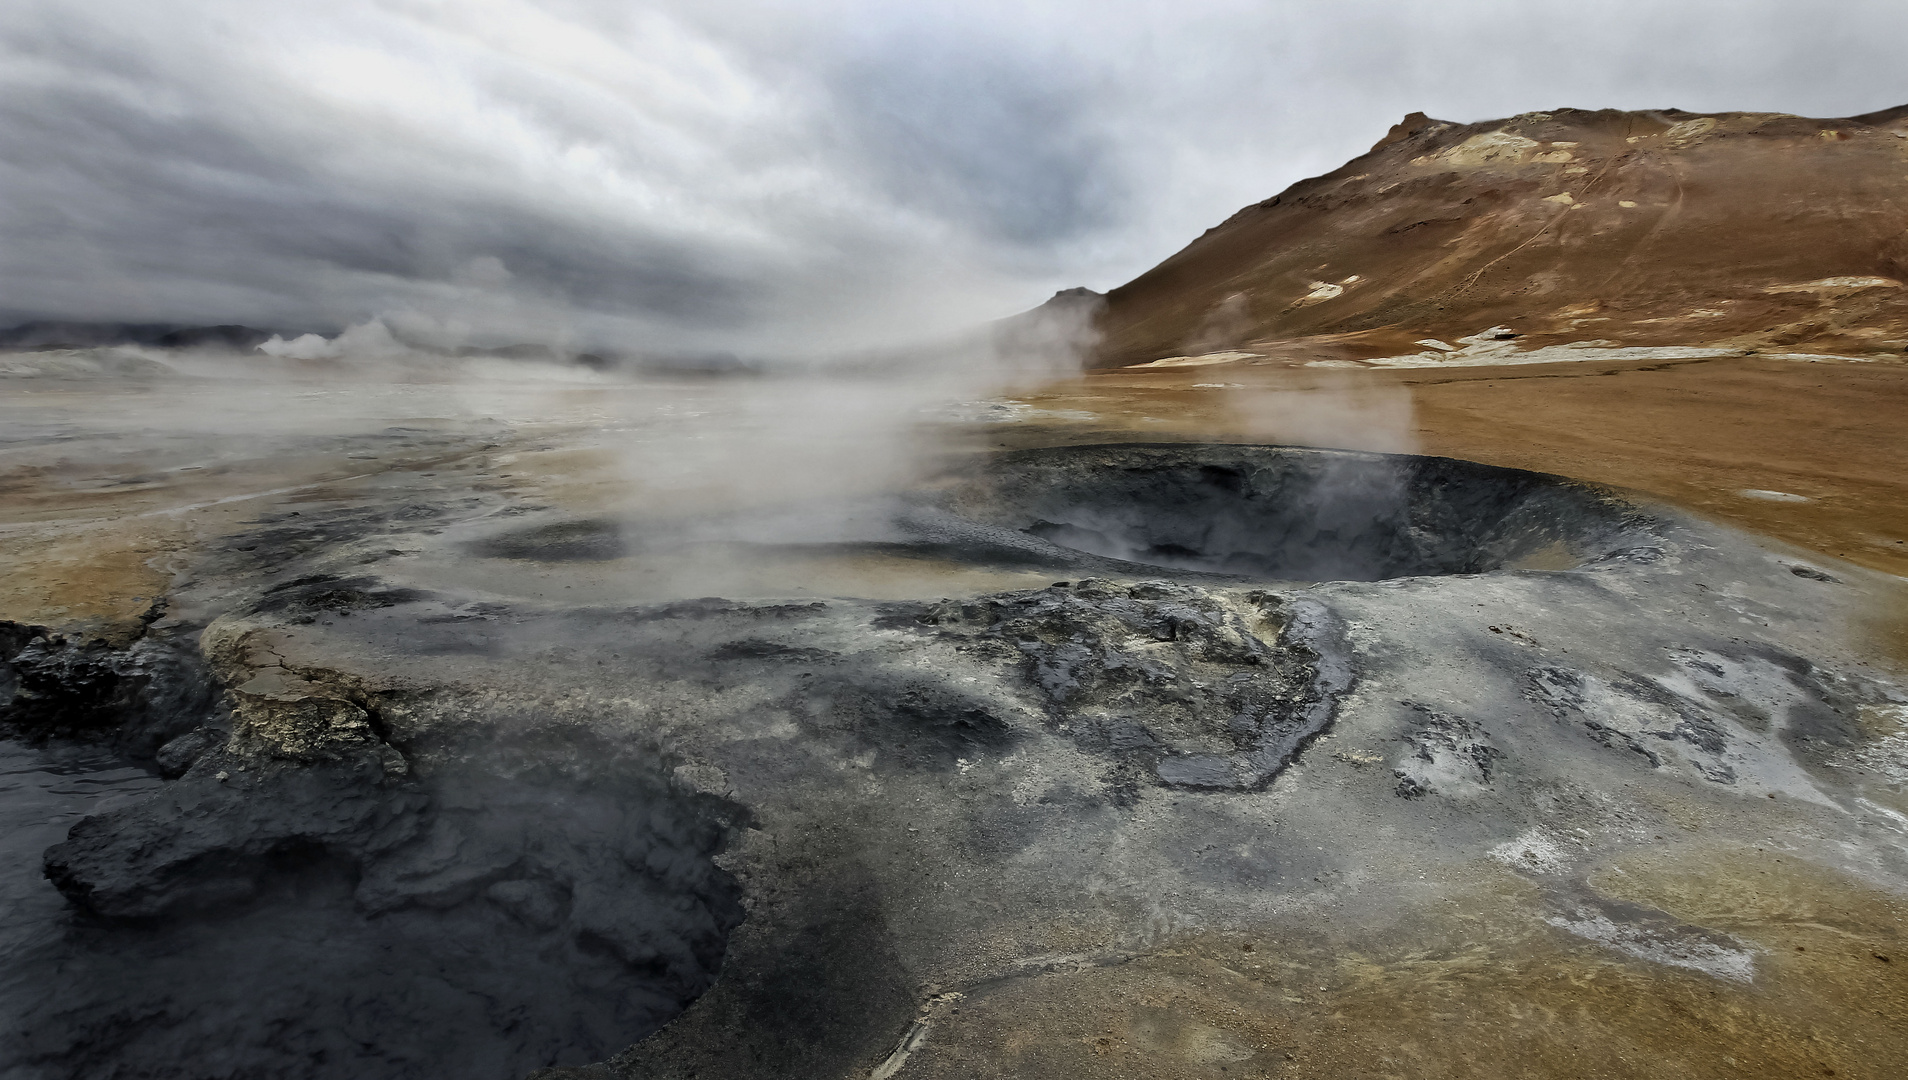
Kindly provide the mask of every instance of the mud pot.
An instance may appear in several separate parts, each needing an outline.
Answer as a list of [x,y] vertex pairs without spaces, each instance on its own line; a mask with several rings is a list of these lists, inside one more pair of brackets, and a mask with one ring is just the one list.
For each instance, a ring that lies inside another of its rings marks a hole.
[[1096,447],[1092,452],[1043,450],[1006,455],[990,470],[992,482],[960,501],[972,515],[1078,551],[1151,566],[1284,581],[1375,580],[1431,575],[1478,573],[1513,567],[1563,569],[1593,559],[1619,557],[1628,545],[1648,542],[1633,509],[1590,488],[1553,477],[1444,459],[1285,447],[1189,446]]

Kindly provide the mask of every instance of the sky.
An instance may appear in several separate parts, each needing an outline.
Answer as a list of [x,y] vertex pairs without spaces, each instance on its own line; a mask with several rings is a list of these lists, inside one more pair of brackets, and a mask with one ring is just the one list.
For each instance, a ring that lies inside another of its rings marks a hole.
[[454,343],[532,341],[656,351],[703,349],[802,354],[918,340],[1031,308],[1062,287],[1109,288],[1132,278],[1242,207],[1362,153],[1409,111],[1464,123],[1560,106],[1780,111],[1832,118],[1908,103],[1908,4],[1898,0],[1553,3],[1546,0],[1199,0],[628,2],[597,0],[8,0],[0,6],[0,323],[42,318],[246,325],[328,333],[378,317],[407,334]]

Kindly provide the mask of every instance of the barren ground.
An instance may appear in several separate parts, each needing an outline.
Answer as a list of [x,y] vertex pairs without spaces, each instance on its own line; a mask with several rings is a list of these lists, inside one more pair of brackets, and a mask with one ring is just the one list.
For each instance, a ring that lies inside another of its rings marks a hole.
[[[219,653],[225,682],[296,670],[320,694],[384,703],[380,732],[428,785],[456,772],[458,730],[596,731],[661,751],[681,785],[748,809],[718,863],[737,879],[748,915],[729,941],[723,976],[680,1020],[621,1056],[572,1076],[1137,1077],[1896,1076],[1908,1056],[1903,919],[1899,705],[1846,706],[1843,732],[1773,720],[1795,695],[1781,670],[1813,670],[1808,687],[1885,687],[1903,668],[1908,366],[1730,358],[1449,369],[1355,370],[1232,363],[1087,375],[1021,395],[947,431],[961,451],[1137,441],[1290,443],[1423,452],[1607,483],[1720,524],[1667,517],[1662,564],[1279,587],[1279,604],[1320,602],[1347,622],[1358,678],[1329,733],[1265,790],[1215,791],[1109,779],[1102,756],[1032,712],[1017,668],[980,661],[976,641],[922,629],[917,610],[941,597],[1002,597],[1081,574],[866,547],[748,554],[722,547],[568,557],[534,549],[475,557],[470,544],[507,527],[559,548],[595,517],[639,510],[647,497],[597,415],[608,389],[554,395],[537,414],[480,422],[402,403],[352,429],[238,438],[140,429],[138,411],[191,399],[177,388],[46,385],[6,403],[14,433],[0,477],[0,618],[129,642],[170,598],[157,630],[263,644]],[[936,744],[887,708],[926,689],[971,694],[1004,725],[1006,742]],[[415,598],[286,609],[258,606],[265,589],[315,575],[356,576]],[[217,791],[247,767],[267,781],[306,766],[249,750],[211,750],[175,787]],[[1667,701],[1728,733],[1714,761],[1665,732],[1612,735]],[[1530,695],[1533,670],[1579,670],[1605,697],[1552,709]],[[1255,592],[1207,582],[1186,590],[1187,604],[1247,605]],[[668,601],[707,594],[734,598],[662,618]],[[1688,688],[1708,664],[1730,674],[1708,691]]]

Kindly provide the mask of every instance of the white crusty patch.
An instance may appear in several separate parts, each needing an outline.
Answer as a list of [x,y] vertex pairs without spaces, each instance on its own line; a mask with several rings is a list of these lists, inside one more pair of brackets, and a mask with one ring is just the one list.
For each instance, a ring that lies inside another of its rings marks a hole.
[[1673,927],[1658,929],[1613,921],[1604,913],[1578,910],[1572,914],[1546,917],[1545,922],[1576,936],[1602,944],[1638,959],[1698,971],[1716,978],[1738,982],[1751,982],[1754,976],[1754,955],[1748,946],[1725,936],[1676,931]]
[[1874,276],[1833,276],[1801,283],[1783,284],[1764,287],[1763,292],[1776,294],[1789,293],[1815,293],[1859,291],[1872,288],[1901,288],[1903,283],[1896,279]]
[[1413,159],[1412,165],[1446,164],[1463,167],[1472,167],[1493,164],[1520,164],[1541,145],[1535,140],[1500,130],[1472,136],[1457,145],[1436,153]]
[[1893,727],[1892,731],[1867,743],[1849,755],[1850,764],[1859,769],[1878,774],[1891,783],[1908,783],[1908,705],[1889,704],[1876,706],[1866,705],[1859,707],[1868,728]]
[[1566,871],[1572,852],[1563,840],[1542,827],[1533,827],[1511,840],[1490,849],[1488,855],[1516,871],[1556,874]]
[[1676,123],[1663,132],[1663,137],[1672,142],[1687,143],[1695,141],[1712,132],[1718,125],[1718,121],[1712,117],[1700,117]]

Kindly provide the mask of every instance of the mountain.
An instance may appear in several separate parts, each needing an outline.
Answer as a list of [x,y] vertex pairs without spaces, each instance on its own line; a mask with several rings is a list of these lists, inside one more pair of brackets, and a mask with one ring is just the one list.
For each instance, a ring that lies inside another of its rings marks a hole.
[[150,344],[160,337],[177,329],[177,324],[140,324],[109,322],[81,322],[38,320],[0,329],[0,349],[15,350],[41,350],[87,348],[127,344]]
[[189,327],[171,323],[145,324],[110,322],[81,322],[40,320],[0,329],[0,350],[20,350],[37,351],[131,345],[171,348],[227,349],[248,352],[271,336],[270,332],[235,324]]
[[[1556,110],[1467,125],[1408,115],[1364,156],[1242,210],[1157,266],[1103,296],[1095,367],[1118,367],[1172,356],[1234,350],[1299,359],[1355,359],[1421,352],[1426,340],[1505,339],[1530,348],[1589,340],[1622,345],[1702,344],[1867,353],[1908,350],[1908,106],[1824,121],[1782,114]],[[1055,300],[1082,303],[1078,289]]]
[[272,332],[237,324],[223,324],[215,326],[189,327],[172,331],[157,337],[152,343],[163,348],[227,349],[242,352],[250,352],[273,336]]

